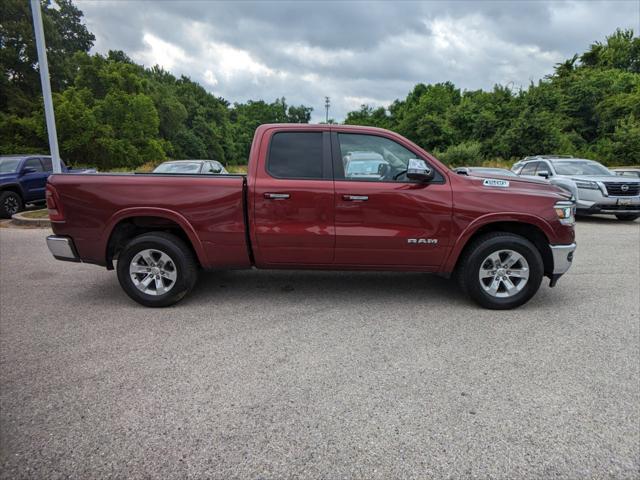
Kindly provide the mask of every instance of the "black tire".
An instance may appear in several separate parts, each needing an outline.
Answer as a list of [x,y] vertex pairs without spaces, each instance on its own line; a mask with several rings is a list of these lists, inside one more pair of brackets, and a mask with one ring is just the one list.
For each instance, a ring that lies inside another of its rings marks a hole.
[[[524,304],[532,298],[539,289],[544,273],[544,264],[540,253],[534,244],[525,238],[518,235],[504,232],[498,232],[485,235],[474,240],[465,250],[456,270],[458,282],[462,290],[477,303],[485,308],[498,310],[515,308]],[[503,298],[493,296],[483,289],[479,277],[482,264],[489,255],[500,250],[512,250],[522,255],[528,264],[529,278],[520,291],[512,296]]]
[[0,194],[0,218],[11,218],[12,215],[21,211],[24,209],[24,203],[21,196],[17,193],[13,191],[5,191]]
[[621,221],[633,221],[640,217],[640,215],[636,214],[616,214],[616,218]]
[[[173,305],[185,297],[194,286],[197,280],[198,270],[193,253],[183,240],[174,235],[163,232],[150,232],[136,237],[129,242],[119,253],[117,264],[117,275],[121,286],[130,298],[147,307],[165,307]],[[152,295],[145,293],[136,286],[129,271],[132,260],[139,252],[149,249],[168,255],[175,265],[176,280],[165,294]]]

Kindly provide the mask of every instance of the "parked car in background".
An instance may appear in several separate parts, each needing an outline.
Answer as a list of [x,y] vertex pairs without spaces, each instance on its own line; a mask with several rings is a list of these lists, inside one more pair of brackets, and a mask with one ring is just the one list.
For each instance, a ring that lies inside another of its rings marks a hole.
[[640,217],[640,179],[617,175],[596,161],[564,156],[534,156],[527,157],[513,165],[512,170],[521,176],[546,179],[551,183],[566,189],[574,195],[577,207],[577,213],[582,215],[599,214],[614,214],[619,220],[632,221]]
[[616,168],[611,170],[617,175],[625,177],[634,178],[639,178],[640,180],[640,168]]
[[213,160],[175,160],[173,161],[168,161],[161,164],[153,170],[153,173],[163,173],[167,174],[171,173],[178,174],[228,174],[228,172],[220,162]]
[[[121,286],[132,299],[146,306],[161,307],[179,302],[195,285],[199,268],[214,270],[256,267],[260,268],[431,272],[456,277],[464,291],[483,307],[498,309],[514,308],[526,302],[535,294],[546,275],[552,287],[569,268],[575,251],[574,206],[566,190],[524,178],[482,178],[458,175],[414,143],[393,132],[373,127],[334,125],[272,124],[258,127],[251,147],[247,175],[177,175],[160,173],[80,176],[54,174],[47,185],[47,204],[54,234],[46,240],[54,258],[116,267]],[[370,152],[364,160],[389,169],[383,176],[348,176],[349,161],[360,157],[355,152]]]
[[517,177],[517,174],[509,170],[501,168],[485,167],[458,167],[453,170],[457,173],[463,175],[468,175],[481,177],[504,176]]
[[350,178],[378,180],[385,177],[391,170],[388,163],[381,154],[374,152],[353,151],[346,154],[343,158],[345,177]]
[[[45,190],[47,179],[52,173],[53,169],[51,157],[46,155],[39,155],[25,154],[23,155],[14,155],[0,156],[0,218],[9,218],[14,214],[22,211],[27,203],[45,203]],[[69,169],[62,160],[61,163],[62,173],[95,173],[96,169]]]

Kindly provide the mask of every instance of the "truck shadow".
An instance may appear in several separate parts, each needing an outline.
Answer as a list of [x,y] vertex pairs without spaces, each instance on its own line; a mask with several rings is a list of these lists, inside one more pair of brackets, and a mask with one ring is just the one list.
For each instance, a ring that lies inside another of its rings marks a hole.
[[459,301],[463,298],[455,282],[435,275],[419,273],[332,271],[254,270],[252,271],[233,271],[201,272],[198,283],[184,303],[193,304],[224,301],[239,302],[248,298],[254,300],[292,302],[328,301],[333,303],[368,301],[384,302],[417,299],[423,302],[438,299],[441,303],[449,302],[454,298]]

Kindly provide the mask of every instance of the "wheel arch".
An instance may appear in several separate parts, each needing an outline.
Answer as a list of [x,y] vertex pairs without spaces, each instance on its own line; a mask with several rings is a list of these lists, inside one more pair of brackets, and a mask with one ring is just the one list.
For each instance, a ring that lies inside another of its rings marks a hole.
[[512,233],[523,237],[532,242],[541,254],[544,266],[544,274],[548,276],[552,274],[553,270],[553,256],[551,251],[549,238],[552,233],[550,226],[540,218],[532,217],[534,219],[521,219],[517,220],[511,219],[494,219],[470,225],[460,236],[446,262],[444,271],[448,272],[452,272],[456,270],[459,262],[466,250],[473,241],[479,237],[489,233],[498,232]]
[[0,186],[0,193],[7,191],[12,191],[20,195],[21,198],[24,202],[24,193],[22,188],[19,183],[9,183]]
[[104,246],[106,265],[108,269],[113,269],[113,260],[128,241],[136,236],[154,231],[166,231],[174,234],[183,240],[191,249],[200,266],[208,265],[204,248],[197,234],[190,223],[180,214],[168,210],[153,208],[144,209],[131,209],[119,212],[109,221],[102,237],[102,242]]

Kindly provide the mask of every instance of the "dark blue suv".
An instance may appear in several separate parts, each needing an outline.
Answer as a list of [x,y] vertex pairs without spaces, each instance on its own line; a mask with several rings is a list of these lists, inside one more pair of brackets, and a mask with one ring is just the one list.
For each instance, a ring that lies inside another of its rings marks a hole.
[[[26,203],[44,203],[47,178],[52,172],[52,161],[50,156],[44,155],[14,155],[10,156],[0,156],[0,218],[9,218],[14,214],[24,209]],[[68,173],[88,173],[95,172],[95,170],[71,170],[62,163],[62,171]]]

